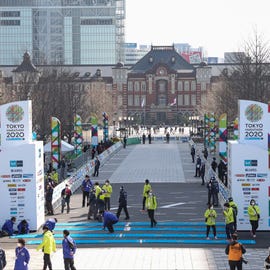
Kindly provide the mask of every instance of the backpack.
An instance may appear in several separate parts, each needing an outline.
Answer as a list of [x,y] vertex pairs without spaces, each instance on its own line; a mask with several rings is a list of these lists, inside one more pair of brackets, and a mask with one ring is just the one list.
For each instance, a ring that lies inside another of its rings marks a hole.
[[0,269],[4,269],[6,265],[6,260],[5,251],[4,250],[0,248]]

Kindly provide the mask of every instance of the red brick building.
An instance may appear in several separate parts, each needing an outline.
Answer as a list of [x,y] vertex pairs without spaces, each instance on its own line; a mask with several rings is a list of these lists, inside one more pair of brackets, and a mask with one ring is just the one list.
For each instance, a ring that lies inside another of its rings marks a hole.
[[113,101],[116,113],[116,117],[125,117],[134,116],[137,123],[154,124],[180,124],[191,115],[197,115],[201,103],[206,97],[206,93],[210,88],[211,68],[203,63],[197,66],[190,64],[176,52],[174,46],[152,46],[150,51],[130,69],[119,63],[113,69]]

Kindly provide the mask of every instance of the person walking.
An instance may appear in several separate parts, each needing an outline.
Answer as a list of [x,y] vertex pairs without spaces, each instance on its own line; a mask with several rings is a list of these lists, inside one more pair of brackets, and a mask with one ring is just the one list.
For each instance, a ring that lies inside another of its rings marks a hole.
[[98,177],[99,174],[100,162],[98,157],[96,157],[95,161],[94,172],[93,176],[95,177],[96,175]]
[[113,225],[117,223],[119,219],[118,218],[116,215],[108,211],[101,211],[101,213],[103,217],[103,229],[104,231],[106,227],[110,233],[113,233],[114,231]]
[[201,163],[201,159],[199,155],[197,155],[196,163],[195,170],[195,176],[193,177],[200,177],[200,171]]
[[148,135],[148,141],[150,145],[151,143],[151,139],[152,141],[151,134],[150,132]]
[[62,201],[62,206],[61,213],[63,213],[64,212],[65,204],[67,204],[67,213],[71,212],[70,211],[70,199],[72,195],[72,193],[70,189],[68,184],[67,183],[64,189],[63,189],[61,193]]
[[54,237],[52,233],[45,224],[43,227],[43,239],[41,244],[37,247],[37,251],[39,251],[41,248],[44,254],[43,257],[43,270],[46,270],[48,266],[49,270],[52,270],[52,265],[50,255],[54,252],[56,252],[56,245]]
[[194,156],[195,158],[195,148],[193,144],[191,147],[191,149],[192,163],[196,162],[195,161]]
[[212,177],[211,177],[206,186],[208,190],[208,200],[206,204],[208,205],[213,204],[212,195]]
[[145,182],[143,190],[143,195],[142,210],[140,211],[145,211],[145,204],[147,196],[147,194],[152,188],[148,179],[146,179]]
[[53,198],[54,186],[50,183],[52,182],[48,182],[46,186],[45,197],[47,213],[47,215],[54,215],[54,212],[52,202]]
[[204,214],[206,226],[206,238],[207,240],[211,239],[209,237],[210,228],[212,228],[213,233],[214,237],[214,239],[217,239],[216,232],[216,222],[217,214],[212,204],[210,204]]
[[101,214],[104,210],[105,206],[104,199],[104,195],[103,191],[99,185],[99,184],[97,181],[94,186],[95,191],[96,203],[96,211],[94,215],[97,220],[101,221]]
[[256,239],[256,230],[258,229],[260,216],[260,209],[258,205],[256,205],[256,203],[254,199],[251,199],[250,202],[250,204],[248,208],[248,212],[250,223],[252,228],[251,233],[254,239],[255,237]]
[[96,201],[95,190],[93,187],[90,191],[89,200],[87,205],[89,206],[88,215],[88,220],[94,219],[95,221],[96,217],[96,212],[97,214],[96,207]]
[[111,195],[113,191],[112,187],[109,180],[107,179],[105,182],[105,183],[102,188],[102,189],[104,192],[104,204],[105,210],[109,211],[110,209],[110,201]]
[[118,199],[119,204],[116,216],[117,216],[118,220],[119,219],[122,209],[124,210],[125,214],[126,215],[125,220],[129,220],[129,214],[127,208],[127,192],[125,191],[123,186],[121,186],[120,188],[119,201]]
[[127,138],[128,137],[124,136],[123,141],[123,148],[126,148],[127,142]]
[[70,232],[67,230],[63,230],[63,237],[62,244],[63,254],[64,264],[65,270],[76,270],[75,266],[74,265],[74,255],[76,252],[76,244],[75,242],[70,235]]
[[205,185],[205,178],[204,180],[205,176],[205,162],[202,162],[201,165],[200,170],[200,174],[202,181],[201,185]]
[[237,269],[238,270],[242,270],[242,264],[243,260],[242,256],[246,253],[246,250],[242,244],[238,242],[238,235],[236,234],[232,234],[232,242],[227,245],[225,251],[225,252],[228,256],[228,261],[230,268],[230,270],[233,270]]
[[202,150],[204,158],[207,160],[208,156],[208,151],[206,147],[205,147],[203,151]]
[[85,177],[82,183],[81,189],[82,189],[83,196],[82,201],[82,207],[85,207],[85,203],[86,205],[89,199],[89,197],[90,191],[93,186],[92,181],[91,183],[90,177],[89,175],[85,175]]
[[93,146],[91,152],[91,159],[93,160],[95,157],[96,149],[95,151],[95,146]]
[[3,270],[5,267],[7,263],[6,259],[6,255],[5,250],[0,247],[0,270]]
[[232,236],[234,232],[234,218],[233,211],[228,202],[226,202],[225,204],[224,202],[224,207],[223,214],[225,218],[225,222],[226,224],[225,228],[226,232],[227,240],[230,241],[232,240]]
[[217,182],[216,177],[212,177],[212,190],[213,204],[214,206],[218,206],[219,202],[218,201],[219,185],[218,180]]
[[143,133],[142,137],[142,141],[144,145],[145,143],[146,137],[145,133]]
[[234,232],[237,232],[237,222],[238,208],[237,204],[234,202],[232,197],[229,197],[228,200],[230,207],[232,207],[234,216]]
[[14,270],[28,270],[28,266],[30,259],[30,255],[28,250],[25,246],[25,240],[21,238],[19,238],[17,242],[17,246],[15,250],[15,254],[16,258],[15,263]]
[[147,209],[148,215],[150,219],[150,226],[152,227],[157,225],[157,222],[154,217],[154,213],[157,208],[157,202],[156,197],[153,193],[151,189],[150,191],[147,192],[147,195],[145,204]]
[[166,134],[166,143],[169,143],[170,139],[170,135],[168,131]]
[[216,161],[216,159],[214,156],[211,164],[211,167],[214,172],[216,172],[216,169],[218,165]]

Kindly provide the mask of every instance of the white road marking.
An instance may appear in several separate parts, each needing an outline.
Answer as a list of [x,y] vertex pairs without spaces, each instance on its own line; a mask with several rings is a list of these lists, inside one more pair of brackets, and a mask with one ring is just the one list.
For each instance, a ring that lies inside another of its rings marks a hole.
[[180,203],[176,203],[162,206],[159,208],[169,208],[180,205],[187,204],[182,202]]

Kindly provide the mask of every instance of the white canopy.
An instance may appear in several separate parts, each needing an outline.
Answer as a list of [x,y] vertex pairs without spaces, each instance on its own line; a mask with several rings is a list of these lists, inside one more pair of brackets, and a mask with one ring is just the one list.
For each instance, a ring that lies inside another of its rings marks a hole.
[[[74,146],[62,140],[61,141],[61,152],[66,152],[73,151],[75,149]],[[51,152],[51,143],[50,141],[45,145],[44,146],[44,152]]]

